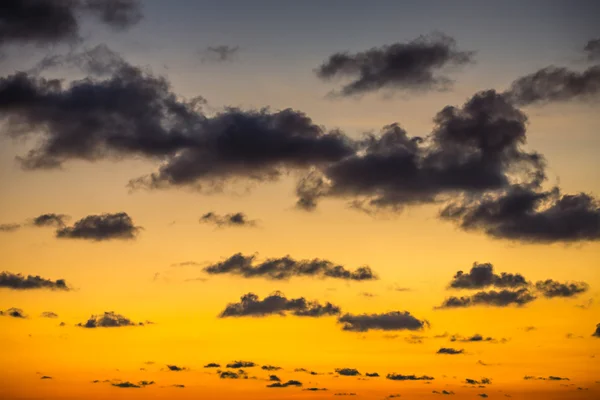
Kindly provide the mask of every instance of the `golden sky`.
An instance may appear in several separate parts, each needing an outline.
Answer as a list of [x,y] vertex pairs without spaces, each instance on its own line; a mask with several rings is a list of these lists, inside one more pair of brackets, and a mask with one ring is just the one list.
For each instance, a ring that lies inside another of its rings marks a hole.
[[263,1],[187,2],[86,0],[66,5],[49,0],[36,0],[0,10],[0,328],[0,399],[216,399],[439,398],[591,399],[600,397],[600,181],[598,100],[600,96],[600,40],[590,17],[599,7],[591,2],[516,3],[482,7],[465,0],[448,10],[443,2],[406,3],[382,2],[376,11],[359,1],[297,4]]

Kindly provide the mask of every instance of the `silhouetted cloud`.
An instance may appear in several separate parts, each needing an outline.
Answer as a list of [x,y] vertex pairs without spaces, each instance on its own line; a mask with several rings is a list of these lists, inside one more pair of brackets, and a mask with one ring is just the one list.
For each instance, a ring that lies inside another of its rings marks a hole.
[[568,381],[571,379],[564,377],[553,376],[545,377],[525,376],[524,379],[527,380],[540,380],[559,381]]
[[132,219],[126,212],[111,214],[107,213],[98,215],[89,215],[75,222],[73,226],[61,228],[56,231],[57,238],[79,239],[97,241],[102,241],[116,239],[120,239],[124,240],[135,239],[141,227],[135,226]]
[[20,274],[16,274],[5,271],[0,273],[0,288],[7,288],[15,290],[27,290],[44,289],[68,291],[72,289],[66,284],[65,280],[61,279],[55,281],[43,278],[38,275],[34,276],[30,275],[25,276]]
[[574,71],[563,67],[548,66],[531,74],[519,78],[512,83],[510,89],[506,92],[506,96],[514,103],[521,106],[554,102],[560,102],[576,100],[585,101],[600,100],[600,65],[595,65],[581,72]]
[[172,387],[181,388],[185,388],[185,385],[181,384],[173,384]]
[[303,389],[305,391],[325,391],[329,390],[325,388],[321,388],[312,387]]
[[216,363],[211,363],[204,365],[204,368],[220,368],[220,364]]
[[214,212],[208,212],[201,217],[200,220],[201,223],[208,223],[216,225],[219,227],[231,226],[232,227],[240,227],[245,226],[247,227],[256,225],[256,222],[252,220],[249,220],[245,214],[241,212],[234,213],[222,215],[215,214]]
[[319,317],[337,315],[341,312],[340,308],[328,302],[322,305],[316,301],[308,301],[302,297],[294,299],[288,299],[280,292],[275,292],[262,300],[255,294],[249,293],[241,297],[240,303],[230,303],[220,315],[221,318],[230,317],[242,317],[246,316],[259,317],[263,317],[269,315],[279,315],[284,316],[289,313],[295,316],[306,317]]
[[291,386],[301,387],[302,385],[302,383],[296,380],[289,380],[285,383],[277,382],[267,385],[268,388],[283,388]]
[[16,318],[26,318],[26,316],[23,311],[22,309],[12,307],[4,311],[0,310],[0,316],[6,316]]
[[39,379],[44,380],[49,380],[54,379],[50,376],[44,375]]
[[517,185],[499,193],[486,195],[476,199],[465,199],[452,202],[441,211],[441,218],[456,221],[463,230],[483,231],[490,237],[536,243],[595,241],[600,239],[600,206],[596,199],[587,194],[563,195],[557,187],[547,191],[539,191],[523,186]]
[[21,228],[21,225],[16,223],[8,223],[4,224],[0,224],[0,232],[4,232],[8,233],[10,232],[14,232]]
[[596,325],[596,329],[592,335],[592,336],[597,337],[599,337],[600,339],[600,323]]
[[264,365],[260,368],[264,370],[271,371],[279,370],[282,368],[278,366],[268,365]]
[[465,381],[465,383],[472,385],[484,385],[491,384],[491,380],[488,378],[482,378],[479,380],[472,379],[468,378],[466,378]]
[[39,227],[44,227],[49,226],[58,228],[65,226],[65,220],[68,216],[61,214],[50,213],[48,214],[43,214],[36,217],[32,219],[32,225]]
[[379,377],[380,375],[376,372],[372,373],[366,373],[365,376],[370,377]]
[[356,396],[356,393],[350,392],[338,392],[340,393],[335,393],[334,396]]
[[487,394],[483,393],[479,394],[478,395],[478,396],[484,398],[488,398],[489,396]]
[[600,60],[600,38],[598,39],[592,39],[588,41],[584,47],[584,52],[586,52],[589,61],[593,61]]
[[561,297],[573,297],[585,292],[589,289],[589,285],[584,282],[576,282],[562,283],[555,281],[551,279],[536,282],[535,286],[537,290],[541,292],[543,296],[548,298]]
[[62,42],[74,42],[80,39],[80,22],[78,17],[80,13],[98,18],[102,22],[114,28],[125,29],[137,23],[142,18],[140,2],[136,0],[73,0],[65,1],[43,0],[5,0],[0,17],[0,45],[13,43],[20,44],[33,43],[37,45],[56,44]]
[[307,373],[311,375],[318,375],[318,373],[317,372],[308,370],[304,368],[297,368],[293,370],[295,371],[293,372],[303,372]]
[[351,368],[338,368],[334,371],[340,375],[347,376],[356,376],[361,375],[359,371],[357,369]]
[[184,367],[180,367],[176,365],[167,365],[167,368],[171,371],[178,372],[187,370],[188,369]]
[[207,61],[222,62],[233,61],[234,57],[238,54],[240,49],[239,46],[220,45],[216,46],[209,46],[203,51],[203,55],[202,60]]
[[209,274],[227,274],[238,275],[247,278],[261,277],[273,280],[286,280],[292,277],[300,277],[305,276],[323,278],[330,278],[359,281],[368,280],[375,280],[377,277],[368,266],[360,267],[353,271],[347,270],[343,265],[336,265],[330,261],[321,259],[303,260],[296,260],[288,256],[277,258],[270,258],[261,262],[255,263],[256,255],[246,256],[238,252],[224,261],[205,267],[204,271]]
[[256,363],[249,361],[234,361],[234,362],[227,364],[226,367],[229,368],[237,369],[242,368],[256,367],[257,365]]
[[494,266],[490,263],[485,263],[479,264],[474,261],[472,268],[467,274],[462,271],[458,271],[449,285],[450,288],[461,289],[480,289],[492,286],[500,288],[513,288],[527,286],[528,284],[527,280],[520,274],[502,273],[499,275],[494,273]]
[[223,371],[219,373],[219,377],[222,379],[239,379],[244,377],[244,374],[234,372],[230,371]]
[[420,376],[414,375],[405,375],[393,373],[391,373],[386,376],[386,379],[392,380],[405,381],[409,381],[423,380],[428,381],[433,380],[436,378],[430,376],[424,375]]
[[459,335],[452,335],[450,339],[451,342],[491,342],[495,341],[495,339],[491,337],[485,337],[479,334],[475,334],[467,337],[463,337]]
[[42,312],[40,316],[40,317],[45,318],[58,318],[58,314],[57,314],[53,312],[50,312],[46,311],[48,312]]
[[380,314],[346,314],[338,318],[338,323],[344,324],[342,329],[347,331],[364,332],[371,330],[381,330],[385,331],[400,330],[420,330],[429,325],[428,320],[419,320],[407,311],[401,312],[399,310]]
[[352,54],[347,52],[332,54],[315,72],[320,79],[328,80],[338,76],[352,78],[351,82],[343,86],[337,94],[343,96],[358,95],[383,89],[404,90],[443,90],[451,86],[452,80],[444,74],[444,68],[451,66],[455,67],[464,65],[473,61],[473,52],[458,50],[454,39],[443,34],[424,35],[408,43],[397,43],[381,47],[375,47],[365,51]]
[[487,306],[504,307],[512,305],[522,306],[536,299],[536,296],[531,293],[528,289],[524,288],[518,290],[484,291],[478,292],[471,296],[466,296],[458,297],[452,296],[444,300],[443,304],[439,308],[456,308],[476,306]]
[[275,375],[270,375],[269,377],[269,381],[278,382],[282,381],[281,380],[280,378]]
[[138,326],[145,325],[141,322],[137,323],[121,315],[111,311],[100,315],[92,315],[86,323],[80,323],[76,325],[84,328],[110,328],[119,327],[134,326]]
[[456,394],[452,391],[450,391],[444,390],[440,392],[435,390],[431,392],[435,394],[446,395],[453,395]]
[[140,388],[141,386],[127,381],[126,382],[112,383],[112,387],[113,386],[121,388]]
[[460,354],[464,354],[464,349],[460,349],[448,348],[442,347],[435,353],[440,354],[455,355]]

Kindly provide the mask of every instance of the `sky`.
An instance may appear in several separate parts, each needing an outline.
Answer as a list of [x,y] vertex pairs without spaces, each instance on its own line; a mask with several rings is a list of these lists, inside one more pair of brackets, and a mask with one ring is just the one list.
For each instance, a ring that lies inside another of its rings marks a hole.
[[0,359],[0,399],[223,399],[440,398],[591,399],[600,397],[600,120],[597,115],[600,96],[600,3],[593,1],[311,1],[9,0],[0,5]]

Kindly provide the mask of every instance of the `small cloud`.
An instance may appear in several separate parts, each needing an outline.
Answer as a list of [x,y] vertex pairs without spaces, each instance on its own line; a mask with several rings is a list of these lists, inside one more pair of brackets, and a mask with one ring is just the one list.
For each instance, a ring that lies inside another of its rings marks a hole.
[[20,224],[12,223],[9,223],[5,224],[0,224],[0,232],[2,232],[9,233],[14,232],[21,228],[21,226]]
[[132,326],[141,326],[145,324],[141,322],[137,323],[125,317],[112,311],[103,313],[102,315],[92,315],[86,323],[80,323],[76,325],[84,328],[110,328]]
[[594,337],[599,337],[600,339],[600,323],[596,325],[596,328],[593,334],[591,335]]
[[59,228],[65,226],[65,222],[69,217],[63,214],[47,213],[49,214],[43,214],[36,217],[31,220],[31,225],[38,227],[52,227]]
[[437,354],[444,354],[451,355],[464,354],[464,349],[460,349],[448,348],[442,347],[444,348],[440,348],[437,352]]
[[479,380],[471,379],[466,377],[465,382],[466,383],[470,385],[486,385],[491,384],[491,380],[488,378],[482,378]]
[[535,286],[537,290],[541,292],[543,296],[548,298],[561,297],[573,297],[585,292],[589,289],[589,285],[584,282],[575,282],[561,283],[550,279],[544,281],[540,281],[536,282]]
[[204,365],[204,368],[220,368],[220,364],[216,363],[211,363]]
[[355,369],[351,368],[339,368],[334,370],[340,375],[347,376],[356,376],[361,375],[359,371]]
[[239,52],[240,50],[239,46],[221,45],[216,46],[209,46],[203,51],[202,62],[217,62],[221,63],[226,62],[231,62]]
[[430,381],[435,379],[436,378],[430,376],[424,375],[419,376],[415,375],[407,375],[392,373],[388,374],[387,373],[386,379],[392,380],[403,381],[419,381],[421,380],[426,381]]
[[216,225],[218,227],[252,227],[256,226],[256,221],[252,220],[249,220],[245,214],[241,212],[233,213],[231,214],[219,215],[213,212],[209,212],[200,217],[200,223],[207,223]]
[[78,239],[96,241],[103,241],[116,239],[125,240],[130,240],[135,239],[142,228],[134,225],[133,221],[127,213],[121,212],[121,213],[94,215],[87,216],[75,222],[73,226],[61,228],[56,231],[56,237],[63,239]]
[[45,380],[49,380],[54,379],[50,376],[44,375],[39,379]]
[[365,376],[368,377],[379,377],[380,375],[376,372],[372,373],[366,373]]
[[285,388],[291,386],[301,387],[302,383],[296,380],[289,380],[285,383],[277,382],[267,385],[268,388]]
[[261,368],[261,369],[269,371],[280,370],[281,368],[281,367],[270,365],[263,365]]
[[343,324],[342,329],[346,331],[361,332],[366,332],[370,330],[381,330],[385,331],[402,330],[420,330],[429,325],[428,320],[419,320],[407,311],[401,312],[397,310],[392,312],[377,314],[346,314],[338,318],[338,323]]
[[0,316],[6,316],[16,318],[22,318],[22,319],[26,318],[26,316],[23,311],[22,309],[16,308],[10,308],[2,312],[0,309]]
[[328,302],[323,305],[316,301],[308,301],[302,297],[294,299],[288,299],[282,292],[275,292],[261,300],[255,293],[249,293],[241,297],[240,302],[228,304],[225,309],[220,315],[221,318],[232,317],[264,317],[268,315],[277,315],[284,316],[289,314],[300,317],[321,317],[341,314],[340,308]]
[[176,365],[167,365],[167,368],[171,371],[178,372],[187,370],[188,369],[184,367],[180,367]]
[[234,361],[234,362],[227,364],[226,367],[229,368],[235,369],[244,368],[256,367],[257,365],[256,363],[249,361]]
[[57,314],[53,312],[42,312],[40,316],[40,317],[45,318],[58,318],[58,314]]

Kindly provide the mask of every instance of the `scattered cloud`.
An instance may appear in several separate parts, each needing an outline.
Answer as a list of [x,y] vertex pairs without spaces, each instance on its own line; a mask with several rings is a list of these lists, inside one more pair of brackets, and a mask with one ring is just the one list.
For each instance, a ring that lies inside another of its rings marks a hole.
[[442,347],[437,352],[437,354],[444,354],[451,355],[464,354],[464,349],[458,349]]
[[62,214],[48,213],[50,214],[43,214],[36,217],[32,219],[31,224],[38,227],[47,227],[47,226],[59,228],[60,227],[64,227],[65,221],[69,216]]
[[176,365],[167,365],[167,368],[171,371],[178,372],[187,370],[188,369],[184,367],[180,367]]
[[468,378],[466,378],[465,381],[465,383],[472,385],[486,385],[491,384],[491,380],[488,378],[482,378],[479,380],[472,379]]
[[22,309],[16,308],[13,307],[3,311],[1,309],[0,312],[0,316],[6,316],[16,318],[26,318],[26,316],[23,311]]
[[135,239],[138,233],[142,228],[134,225],[133,221],[127,213],[122,212],[112,214],[90,215],[83,218],[76,222],[73,226],[61,228],[56,231],[57,238],[75,239],[79,239],[95,241],[102,241],[116,239],[122,239],[124,240]]
[[137,326],[145,325],[142,322],[136,323],[125,317],[112,311],[104,312],[104,314],[98,315],[92,315],[86,323],[80,323],[76,325],[84,328],[112,328],[116,327]]
[[385,331],[402,330],[420,330],[429,325],[428,320],[419,320],[407,311],[401,312],[399,310],[380,314],[346,314],[338,318],[338,323],[344,324],[342,329],[347,331],[362,332],[366,332],[370,330],[381,330]]
[[531,293],[528,289],[523,288],[518,290],[484,291],[478,292],[471,296],[467,296],[457,297],[453,296],[446,298],[439,308],[459,308],[475,306],[482,306],[505,307],[512,305],[522,306],[535,300],[536,296]]
[[250,220],[247,217],[244,213],[240,212],[222,215],[219,215],[213,212],[209,212],[200,217],[200,222],[203,223],[213,224],[219,227],[251,227],[256,226],[256,221]]
[[221,45],[216,46],[208,46],[202,53],[202,60],[207,62],[209,61],[222,63],[223,62],[230,62],[234,60],[240,50],[239,46]]
[[542,293],[542,295],[548,298],[561,297],[573,297],[585,292],[589,289],[589,285],[584,282],[561,283],[548,278],[547,280],[543,281],[538,281],[535,285],[536,289]]
[[376,372],[372,373],[366,373],[365,376],[368,377],[379,377],[380,375]]
[[473,52],[459,50],[454,39],[443,34],[433,34],[426,36],[422,36],[408,43],[397,43],[381,47],[375,47],[365,51],[352,54],[347,52],[333,54],[320,66],[315,71],[318,77],[324,80],[329,80],[335,77],[347,77],[352,79],[350,83],[345,85],[335,94],[341,96],[350,96],[359,95],[384,89],[404,91],[423,91],[448,89],[453,82],[443,71],[448,67],[456,67],[464,65],[473,61]]
[[321,259],[303,260],[297,260],[287,256],[279,258],[269,258],[261,262],[255,263],[256,255],[246,256],[238,252],[224,261],[205,267],[204,271],[209,274],[228,274],[241,276],[247,278],[261,277],[272,280],[286,280],[292,277],[300,277],[305,276],[323,278],[331,278],[356,281],[373,280],[378,279],[368,266],[361,267],[353,271],[348,270],[343,266],[334,264],[330,261]]
[[256,363],[249,361],[234,361],[234,362],[227,364],[226,367],[235,369],[244,368],[256,367],[257,365]]
[[588,41],[584,47],[584,52],[588,54],[587,55],[589,61],[595,61],[600,60],[600,38],[596,39],[592,39]]
[[498,274],[494,273],[494,266],[490,263],[480,263],[474,262],[472,267],[468,273],[461,271],[457,272],[449,285],[450,288],[457,289],[480,289],[492,286],[500,288],[515,288],[529,285],[527,281],[521,274],[504,273]]
[[347,376],[356,376],[361,375],[359,371],[355,369],[351,368],[338,368],[334,371],[340,375]]
[[431,392],[435,394],[446,395],[453,395],[456,394],[452,391],[446,391],[448,390],[437,391],[435,390]]
[[527,380],[539,380],[558,381],[569,381],[570,379],[565,377],[551,376],[545,377],[525,376],[524,379]]
[[261,300],[256,294],[249,293],[241,297],[240,303],[230,303],[220,315],[221,318],[230,317],[242,317],[246,316],[259,317],[264,317],[268,315],[277,315],[284,316],[288,314],[303,317],[319,317],[337,315],[341,313],[340,308],[328,302],[323,305],[316,301],[308,301],[302,297],[294,299],[288,299],[280,292],[275,292]]
[[284,388],[292,386],[301,387],[302,383],[296,380],[289,380],[285,383],[277,382],[267,385],[268,388]]
[[599,337],[600,339],[600,323],[596,325],[596,328],[593,334],[592,335],[592,336],[597,337]]
[[391,373],[386,376],[386,379],[392,380],[405,381],[415,381],[419,380],[430,381],[435,379],[436,378],[430,376],[424,375],[420,376],[414,375],[405,375],[393,373]]
[[46,311],[48,312],[42,312],[40,316],[40,317],[45,318],[58,318],[58,314],[54,313],[55,312],[50,312]]
[[54,379],[50,376],[44,375],[39,379],[44,380],[49,380]]
[[204,365],[204,368],[220,368],[220,364],[216,363],[211,363]]
[[9,232],[14,232],[21,228],[21,225],[16,223],[7,223],[5,224],[0,224],[0,232],[11,233]]
[[31,290],[40,289],[61,290],[66,291],[73,290],[66,284],[65,280],[61,279],[55,281],[43,278],[38,275],[34,276],[30,275],[25,276],[20,274],[16,274],[4,271],[5,272],[0,272],[0,288],[6,288],[16,290]]
[[277,366],[269,365],[265,365],[261,366],[261,369],[269,371],[281,370],[281,367]]

